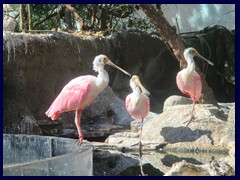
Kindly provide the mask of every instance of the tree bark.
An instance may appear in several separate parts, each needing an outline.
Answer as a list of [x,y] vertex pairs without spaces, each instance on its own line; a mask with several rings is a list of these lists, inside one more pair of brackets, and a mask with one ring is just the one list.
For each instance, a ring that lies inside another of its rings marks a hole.
[[66,8],[64,12],[64,16],[67,26],[66,30],[67,29],[68,30],[72,30],[73,26],[72,25],[72,19],[71,12],[67,9]]
[[85,26],[83,18],[76,12],[76,9],[69,4],[63,4],[62,6],[66,8],[72,13],[73,13],[76,18],[79,22],[80,23],[80,27],[81,31],[85,30]]
[[106,9],[103,8],[100,16],[99,27],[97,27],[101,30],[106,30],[107,28],[107,13]]
[[[178,35],[175,27],[170,25],[166,18],[165,17],[160,7],[158,10],[154,8],[155,7],[149,4],[140,4],[140,6],[145,13],[149,18],[151,22],[152,23],[158,27],[159,29],[160,34],[165,38],[172,49],[175,56],[179,62],[180,64],[180,69],[184,68],[188,65],[183,55],[185,48],[181,36]],[[202,90],[203,98],[205,103],[211,103],[217,105],[217,102],[215,98],[212,90],[208,85],[204,76],[197,64],[196,65],[196,70],[199,74],[201,76],[202,82]]]
[[20,4],[20,29],[22,32],[26,32],[26,5],[24,4]]
[[92,7],[92,15],[90,29],[93,29],[94,27],[95,22],[96,18],[97,11],[98,5],[98,4],[93,4]]
[[29,4],[27,5],[28,11],[28,30],[32,30],[32,14],[31,5]]

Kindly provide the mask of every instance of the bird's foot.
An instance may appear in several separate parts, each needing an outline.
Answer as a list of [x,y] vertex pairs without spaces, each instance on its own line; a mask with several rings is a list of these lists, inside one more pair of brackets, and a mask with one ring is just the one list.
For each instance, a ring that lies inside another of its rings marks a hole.
[[142,146],[142,145],[141,141],[140,141],[130,146],[132,147],[137,145]]
[[185,125],[187,123],[186,127],[188,127],[188,126],[195,118],[192,114],[190,118],[190,119],[184,122]]
[[142,173],[138,176],[147,176],[149,175],[144,173],[144,172],[140,172]]
[[82,139],[84,138],[80,138],[76,140],[77,145],[79,145],[79,146],[85,143],[89,143],[89,141]]

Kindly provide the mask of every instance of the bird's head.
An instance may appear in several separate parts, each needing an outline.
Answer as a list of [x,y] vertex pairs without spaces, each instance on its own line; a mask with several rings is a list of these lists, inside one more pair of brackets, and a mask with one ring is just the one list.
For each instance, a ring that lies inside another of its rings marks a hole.
[[131,79],[130,80],[130,87],[132,83],[133,83],[141,89],[142,93],[148,96],[150,95],[150,92],[146,89],[144,87],[141,83],[139,77],[137,75],[133,75]]
[[131,77],[131,74],[121,68],[115,64],[105,55],[101,55],[103,54],[96,56],[93,62],[93,70],[97,72],[98,72],[104,69],[104,67],[106,64],[111,66],[121,71],[127,75]]
[[210,61],[199,54],[197,50],[191,47],[186,49],[185,48],[184,55],[185,59],[187,59],[187,57],[194,58],[192,57],[196,56],[204,60],[209,64],[213,66],[215,65]]

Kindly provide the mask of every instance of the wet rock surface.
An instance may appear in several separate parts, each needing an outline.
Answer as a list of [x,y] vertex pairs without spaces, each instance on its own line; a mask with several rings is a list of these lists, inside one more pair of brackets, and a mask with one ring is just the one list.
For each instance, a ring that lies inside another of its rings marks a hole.
[[[210,175],[214,176],[225,175],[234,175],[235,172],[231,166],[225,161],[227,154],[223,154],[197,153],[175,153],[159,151],[143,151],[141,160],[143,165],[143,171],[150,176],[164,176],[184,175],[188,176],[193,175]],[[102,150],[96,149],[101,145],[98,143],[94,143],[94,150],[94,175],[97,176],[140,176],[139,155],[138,151],[126,152],[122,152],[118,150],[112,150],[108,149]]]
[[166,174],[165,172],[165,176],[234,176],[235,174],[235,173],[232,167],[225,162],[225,160],[221,160],[217,161],[216,160],[212,160],[212,161],[206,164],[202,165],[195,165],[191,163],[188,163],[185,161],[178,162],[172,165],[172,167]]
[[[228,150],[227,145],[229,141],[229,136],[231,137],[234,135],[229,135],[229,133],[233,133],[236,131],[229,132],[229,127],[234,128],[234,122],[228,121],[229,117],[231,119],[232,115],[228,115],[221,109],[213,105],[209,104],[196,104],[195,107],[194,119],[192,123],[187,127],[184,123],[189,118],[191,109],[191,103],[188,98],[181,97],[177,97],[177,100],[173,100],[167,108],[165,105],[165,109],[163,113],[154,116],[150,115],[151,119],[144,121],[143,128],[143,133],[142,137],[143,143],[155,144],[156,147],[162,144],[166,144],[163,148],[164,150],[181,152],[227,152]],[[140,121],[133,121],[131,124],[131,131],[118,133],[112,135],[107,138],[106,142],[113,144],[121,145],[126,146],[136,143],[138,140],[138,130],[137,125],[141,125]],[[181,98],[184,105],[180,103],[174,103]],[[169,99],[173,99],[176,97],[169,97],[166,101],[169,105]],[[230,107],[234,108],[234,104],[229,104]],[[186,105],[185,102],[190,102],[190,104]]]

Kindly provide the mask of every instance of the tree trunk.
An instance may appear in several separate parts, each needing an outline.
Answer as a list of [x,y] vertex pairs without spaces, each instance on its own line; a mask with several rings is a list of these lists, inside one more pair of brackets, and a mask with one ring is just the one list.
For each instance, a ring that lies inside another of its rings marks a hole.
[[62,6],[66,8],[72,13],[73,13],[76,18],[79,22],[80,23],[80,27],[81,31],[85,30],[85,27],[83,18],[77,13],[75,8],[68,4],[63,4]]
[[67,26],[66,30],[67,29],[68,30],[72,30],[73,26],[72,25],[72,19],[71,12],[67,9],[65,9],[64,14],[65,19]]
[[25,4],[20,4],[20,29],[22,32],[26,32],[26,16],[25,18],[26,14]]
[[32,18],[31,5],[29,4],[27,5],[28,11],[28,30],[32,30]]
[[105,9],[103,8],[100,16],[99,29],[102,30],[106,30],[107,28],[107,22],[106,24],[107,18],[107,13]]
[[96,4],[92,5],[92,16],[90,28],[91,29],[95,28],[94,27],[95,22],[96,18],[97,11],[98,5],[99,4]]
[[[175,27],[170,25],[166,18],[165,18],[161,9],[160,7],[158,10],[154,8],[155,7],[149,4],[140,4],[140,6],[145,13],[149,18],[151,22],[159,28],[159,31],[161,35],[165,38],[172,49],[174,53],[175,57],[176,57],[180,64],[180,69],[184,68],[188,65],[183,55],[185,48],[184,44],[183,44],[181,36],[180,36],[176,33],[176,29]],[[203,98],[205,103],[211,103],[217,105],[217,102],[215,98],[212,90],[208,85],[204,76],[200,69],[196,63],[196,70],[199,74],[201,76],[202,82],[202,90]]]

